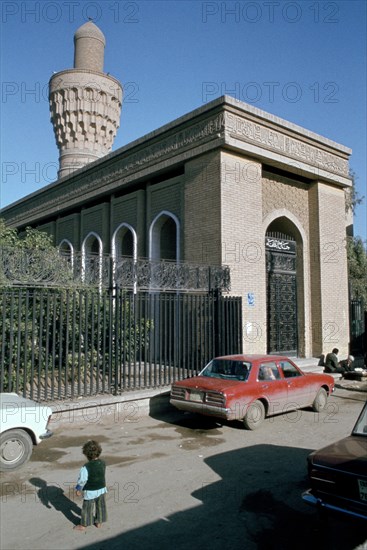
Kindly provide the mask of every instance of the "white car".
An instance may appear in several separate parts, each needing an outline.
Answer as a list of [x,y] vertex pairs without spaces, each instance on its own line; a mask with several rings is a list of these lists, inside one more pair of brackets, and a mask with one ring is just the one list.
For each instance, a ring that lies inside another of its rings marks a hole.
[[19,396],[15,393],[0,393],[0,412],[1,416],[0,429],[0,471],[7,471],[15,469],[26,463],[31,456],[33,449],[33,445],[37,445],[44,439],[50,437],[53,433],[48,429],[52,414],[52,409],[49,407]]

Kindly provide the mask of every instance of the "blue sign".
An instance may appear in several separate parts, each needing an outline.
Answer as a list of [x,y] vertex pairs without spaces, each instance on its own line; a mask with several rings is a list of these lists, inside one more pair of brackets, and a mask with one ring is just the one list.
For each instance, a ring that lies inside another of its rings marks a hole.
[[249,306],[254,306],[255,304],[255,298],[254,293],[250,292],[247,295],[247,302]]

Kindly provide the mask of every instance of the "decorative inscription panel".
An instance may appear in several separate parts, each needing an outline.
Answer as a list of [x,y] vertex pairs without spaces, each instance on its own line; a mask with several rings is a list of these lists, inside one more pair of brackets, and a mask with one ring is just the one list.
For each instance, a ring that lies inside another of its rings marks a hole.
[[348,177],[349,168],[348,161],[324,150],[311,145],[303,141],[294,138],[255,122],[230,113],[226,113],[226,129],[231,136],[257,145],[300,161],[344,177]]

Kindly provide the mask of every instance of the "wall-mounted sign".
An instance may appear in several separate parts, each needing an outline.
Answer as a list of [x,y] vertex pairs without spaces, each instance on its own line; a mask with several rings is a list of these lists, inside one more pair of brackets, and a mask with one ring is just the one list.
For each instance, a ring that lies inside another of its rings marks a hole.
[[265,246],[266,250],[270,250],[275,252],[279,252],[295,254],[296,250],[296,245],[295,241],[266,236],[265,242]]
[[247,295],[247,301],[248,305],[252,307],[255,306],[255,296],[253,292],[248,292]]

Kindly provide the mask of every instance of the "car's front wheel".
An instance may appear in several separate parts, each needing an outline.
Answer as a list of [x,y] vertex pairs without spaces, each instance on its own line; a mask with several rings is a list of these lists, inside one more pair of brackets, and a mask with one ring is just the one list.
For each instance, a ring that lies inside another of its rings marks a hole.
[[245,417],[243,418],[243,422],[246,429],[253,430],[257,429],[261,425],[265,418],[265,407],[261,401],[257,400],[252,403],[248,408]]
[[2,471],[16,469],[28,461],[32,453],[33,447],[32,439],[26,431],[16,429],[5,432],[0,435],[0,470]]
[[320,412],[325,409],[327,402],[328,396],[326,391],[324,388],[320,388],[314,400],[312,405],[312,409],[316,412]]

